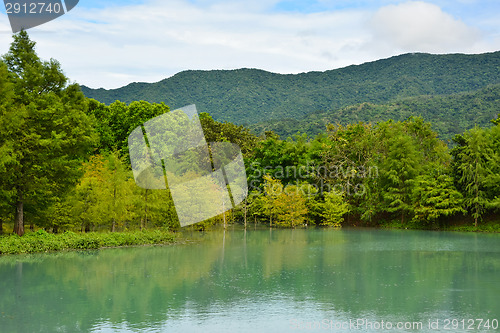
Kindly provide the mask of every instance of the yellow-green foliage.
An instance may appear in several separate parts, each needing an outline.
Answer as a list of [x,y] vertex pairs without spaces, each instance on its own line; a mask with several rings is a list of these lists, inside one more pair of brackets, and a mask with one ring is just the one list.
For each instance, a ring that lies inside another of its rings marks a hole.
[[288,227],[296,227],[304,224],[306,215],[308,211],[306,205],[306,197],[302,190],[302,188],[294,185],[283,186],[280,181],[273,178],[265,174],[264,178],[265,182],[264,185],[266,197],[264,206],[270,218],[275,217],[275,224],[279,226]]
[[277,212],[278,213],[276,223],[281,226],[290,227],[294,227],[299,226],[304,224],[306,213],[307,215],[306,199],[300,188],[294,185],[290,185],[285,188],[284,192],[279,195],[275,201],[275,204]]
[[338,194],[334,192],[326,192],[325,195],[325,201],[323,207],[323,212],[321,215],[324,219],[321,225],[337,227],[341,227],[341,223],[343,220],[343,215],[349,212],[349,207],[347,202],[342,194]]

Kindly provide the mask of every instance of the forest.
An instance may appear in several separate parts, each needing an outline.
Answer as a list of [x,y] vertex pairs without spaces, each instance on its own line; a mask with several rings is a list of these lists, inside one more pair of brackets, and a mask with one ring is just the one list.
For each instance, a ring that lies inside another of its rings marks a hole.
[[491,119],[496,118],[500,101],[500,84],[493,84],[480,89],[468,92],[463,92],[447,95],[429,95],[413,96],[397,99],[388,103],[378,104],[367,102],[360,103],[335,110],[315,112],[308,114],[304,117],[299,119],[288,118],[279,120],[268,121],[250,125],[249,128],[256,133],[265,133],[265,131],[272,131],[284,138],[292,136],[298,132],[305,133],[311,136],[324,132],[327,123],[339,123],[345,125],[359,122],[370,123],[382,122],[390,120],[403,121],[412,116],[421,116],[427,121],[432,123],[433,130],[438,133],[438,137],[444,140],[451,146],[453,137],[477,125],[481,127],[488,127],[492,126]]
[[[376,226],[433,229],[450,229],[458,223],[471,230],[500,231],[500,115],[498,111],[490,126],[474,126],[453,137],[451,147],[438,136],[433,123],[422,117],[410,116],[405,119],[392,119],[375,122],[361,121],[344,124],[335,121],[327,122],[324,130],[313,136],[299,133],[284,139],[270,130],[258,136],[248,128],[225,121],[217,121],[209,113],[200,113],[200,120],[207,142],[223,141],[236,143],[241,147],[247,172],[249,195],[237,208],[192,226],[199,230],[221,223],[262,224],[276,227],[329,226]],[[24,235],[25,228],[58,234],[69,232],[111,232],[155,229],[178,230],[180,226],[169,191],[142,189],[135,184],[129,161],[127,138],[131,131],[153,117],[169,112],[171,108],[164,103],[152,103],[141,100],[128,102],[115,101],[109,104],[85,97],[78,85],[70,82],[56,60],[42,61],[35,52],[35,44],[24,30],[15,35],[9,51],[0,62],[0,197],[0,232]],[[440,103],[435,103],[435,113],[448,112],[439,109]],[[487,89],[498,90],[495,86]]]
[[[399,107],[389,115],[382,113],[372,118],[376,111],[364,115],[361,111],[358,118],[349,116],[350,112],[342,109],[364,103],[379,105],[393,104],[398,101],[419,96],[418,101],[410,101],[412,105],[419,104],[411,115],[424,117],[429,121],[443,121],[454,124],[455,118],[451,110],[456,109],[460,114],[469,113],[460,121],[473,128],[475,120],[478,125],[484,126],[499,112],[485,106],[477,107],[481,99],[490,104],[491,96],[477,96],[478,104],[469,103],[468,98],[454,95],[462,93],[472,93],[491,85],[500,84],[500,52],[480,54],[452,54],[438,55],[419,53],[404,54],[389,58],[327,71],[295,74],[278,74],[255,69],[216,70],[204,71],[194,70],[184,71],[155,83],[133,83],[117,89],[92,89],[81,85],[85,97],[93,98],[108,105],[118,100],[128,104],[134,101],[143,100],[153,103],[165,103],[173,109],[195,103],[199,111],[209,113],[215,120],[226,121],[245,126],[261,123],[269,130],[278,130],[281,134],[294,134],[298,130],[312,135],[324,130],[324,123],[317,126],[305,124],[315,120],[307,118],[317,113],[323,114],[333,122],[340,120],[348,122],[387,120],[391,117],[400,117],[399,112],[406,120],[409,111]],[[298,127],[282,129],[271,127],[272,122],[285,120],[303,121]],[[426,110],[428,104],[431,109],[442,107],[438,118],[426,118],[434,114]],[[432,96],[435,103],[424,101]]]

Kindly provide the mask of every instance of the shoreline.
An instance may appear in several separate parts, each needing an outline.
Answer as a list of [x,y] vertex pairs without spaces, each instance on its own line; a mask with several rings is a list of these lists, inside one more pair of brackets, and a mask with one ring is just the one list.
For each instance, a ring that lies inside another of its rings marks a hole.
[[107,248],[114,248],[135,246],[164,245],[174,244],[184,242],[178,234],[171,231],[159,230],[127,231],[123,232],[97,232],[83,233],[67,232],[59,234],[51,234],[43,230],[39,230],[35,232],[30,232],[21,237],[15,234],[4,235],[0,236],[0,256],[14,254],[55,253],[53,252],[92,250],[97,250]]
[[[0,235],[0,257],[7,255],[63,252],[68,251],[81,251],[131,247],[186,244],[195,241],[185,237],[180,233],[164,230],[155,230],[108,232],[101,232],[79,233],[69,231],[59,234],[52,234],[42,230],[27,233],[21,237],[14,234],[8,234]],[[500,222],[490,222],[486,224],[481,224],[476,227],[467,225],[449,226],[445,228],[416,228],[410,224],[404,225],[392,223],[383,224],[376,226],[358,226],[354,225],[344,226],[348,228],[361,229],[369,228],[383,230],[413,230],[447,232],[489,233],[491,234],[500,233]],[[256,225],[252,223],[247,226],[248,231],[255,228],[268,229],[269,225],[261,224]],[[227,226],[234,230],[235,226],[244,231],[244,225],[235,223]],[[223,229],[222,225],[218,225],[203,231],[208,232]],[[317,226],[306,226],[298,229],[313,227],[317,229]],[[287,228],[271,227],[277,230]],[[198,230],[185,230],[192,233]]]

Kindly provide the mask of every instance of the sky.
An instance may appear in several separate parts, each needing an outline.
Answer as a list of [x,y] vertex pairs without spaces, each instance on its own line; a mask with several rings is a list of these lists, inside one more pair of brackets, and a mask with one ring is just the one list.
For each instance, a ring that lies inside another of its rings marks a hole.
[[[385,0],[127,0],[80,0],[78,5],[65,15],[50,22],[28,30],[31,39],[37,43],[36,53],[44,60],[57,59],[70,80],[94,88],[117,88],[133,82],[156,82],[185,70],[199,70],[257,68],[277,73],[295,73],[329,70],[412,52],[423,52],[436,54],[453,53],[475,54],[500,50],[500,0],[432,0],[427,1]],[[0,54],[6,54],[12,40],[12,32],[4,7],[0,5]]]

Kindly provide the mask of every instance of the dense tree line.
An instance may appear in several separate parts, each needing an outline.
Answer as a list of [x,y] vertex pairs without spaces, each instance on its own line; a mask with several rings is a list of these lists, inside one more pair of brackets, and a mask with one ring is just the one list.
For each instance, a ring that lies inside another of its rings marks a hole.
[[[400,121],[390,120],[375,124],[356,122],[349,124],[329,125],[325,131],[311,138],[304,134],[283,140],[272,131],[258,137],[242,126],[214,120],[208,113],[202,113],[199,118],[208,142],[235,142],[241,147],[246,165],[249,190],[248,198],[235,209],[196,225],[199,229],[223,222],[261,223],[283,227],[310,225],[341,226],[346,223],[375,225],[392,221],[412,227],[437,227],[446,225],[450,219],[466,214],[477,224],[486,215],[496,212],[500,207],[500,118],[494,120],[491,127],[476,127],[453,138],[456,145],[451,151],[422,117],[413,117]],[[167,105],[142,101],[127,103],[116,101],[108,105],[84,97],[77,85],[69,83],[56,60],[41,61],[35,53],[35,44],[24,31],[16,35],[9,51],[0,62],[0,174],[0,232],[4,222],[13,223],[13,231],[22,236],[25,224],[55,232],[70,230],[90,231],[103,230],[113,231],[151,228],[179,229],[179,222],[169,190],[147,190],[137,186],[131,172],[127,140],[131,131],[149,119],[171,111]]]
[[[345,203],[345,209],[339,211],[337,216],[354,221],[375,225],[383,221],[397,221],[401,224],[424,227],[439,227],[447,223],[450,217],[467,215],[473,218],[476,225],[483,215],[493,213],[499,210],[500,189],[498,160],[500,153],[498,119],[492,121],[495,126],[488,128],[475,128],[455,137],[456,147],[450,150],[431,128],[431,124],[418,117],[412,117],[404,121],[386,121],[375,125],[359,123],[347,125],[329,125],[326,135],[319,135],[310,141],[303,135],[284,141],[271,134],[257,146],[248,171],[251,188],[261,196],[269,197],[266,188],[270,183],[280,181],[281,186],[309,186],[313,190],[299,191],[305,200],[309,200],[308,222],[321,224],[332,193],[336,195],[336,208]],[[273,213],[261,205],[256,204],[254,213],[261,217],[272,217]],[[258,202],[259,195],[249,196]]]

